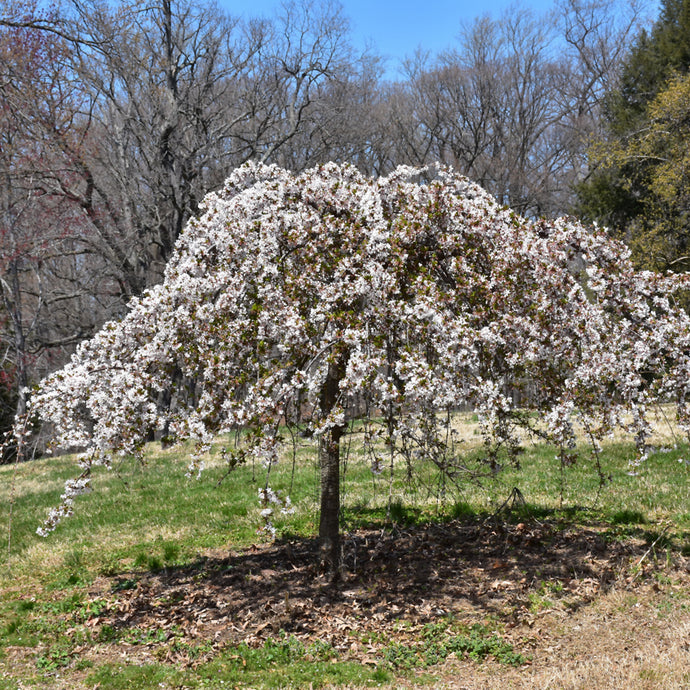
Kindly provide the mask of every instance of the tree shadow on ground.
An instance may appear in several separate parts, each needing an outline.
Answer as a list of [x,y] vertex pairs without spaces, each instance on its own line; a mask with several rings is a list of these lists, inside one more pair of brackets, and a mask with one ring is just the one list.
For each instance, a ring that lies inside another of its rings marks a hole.
[[[258,644],[282,631],[304,639],[326,641],[338,649],[350,649],[353,639],[373,633],[380,636],[450,616],[472,622],[490,617],[511,626],[534,616],[535,600],[571,613],[614,584],[634,580],[653,559],[648,541],[638,538],[613,539],[610,529],[593,526],[565,526],[556,522],[452,522],[403,528],[359,530],[343,536],[343,577],[335,586],[319,573],[317,540],[288,539],[269,545],[254,546],[234,554],[214,553],[190,565],[132,577],[125,588],[117,577],[101,583],[92,596],[109,596],[108,608],[94,624],[115,631],[138,629],[169,630],[191,642],[202,640],[216,644],[239,643]],[[684,573],[687,569],[687,559],[677,553],[673,556]]]

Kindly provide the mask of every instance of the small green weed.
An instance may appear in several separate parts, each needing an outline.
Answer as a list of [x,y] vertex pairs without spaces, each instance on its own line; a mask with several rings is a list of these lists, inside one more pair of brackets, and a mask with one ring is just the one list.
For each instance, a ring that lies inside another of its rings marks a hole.
[[380,644],[386,641],[389,636],[385,633],[377,630],[368,630],[357,635],[363,644]]
[[174,653],[185,655],[189,660],[194,661],[203,657],[208,654],[213,650],[214,646],[212,641],[205,641],[198,644],[191,644],[179,639],[175,639],[170,646],[170,650]]
[[134,568],[144,568],[152,572],[157,572],[163,569],[163,562],[157,555],[150,553],[140,552],[136,557],[134,561]]
[[113,626],[109,624],[103,624],[100,628],[98,635],[98,641],[102,643],[107,643],[115,641],[120,637],[119,631]]
[[542,589],[547,592],[559,594],[559,593],[563,592],[564,588],[563,582],[559,580],[550,580],[542,583]]
[[394,642],[384,649],[383,658],[386,663],[395,669],[410,670],[422,665],[419,651],[416,647],[412,647],[405,644]]
[[419,668],[427,668],[442,662],[452,654],[462,657],[466,657],[480,662],[491,656],[499,663],[516,666],[525,663],[525,658],[488,626],[477,623],[462,633],[454,633],[446,620],[424,626],[419,643],[411,644],[392,643],[385,648],[383,656],[386,663],[395,669],[408,670]]
[[126,578],[124,579],[118,579],[112,584],[111,588],[111,592],[115,593],[123,591],[135,589],[138,585],[138,581],[133,578]]
[[530,612],[535,613],[548,609],[553,605],[552,601],[542,593],[538,592],[531,592],[528,594],[529,606]]
[[171,564],[175,563],[178,559],[180,554],[180,544],[173,542],[164,542],[163,547],[163,558],[166,564]]
[[335,660],[338,656],[337,650],[328,642],[317,640],[309,645],[306,650],[306,657],[312,659],[323,661],[328,661]]
[[154,628],[143,628],[133,627],[125,631],[119,636],[121,640],[127,643],[135,645],[145,645],[165,642],[173,636],[175,632],[162,629]]
[[468,521],[477,517],[477,511],[468,503],[464,501],[457,501],[452,507],[450,512],[451,518],[463,521]]
[[389,508],[389,512],[391,521],[397,524],[407,524],[408,517],[407,512],[403,504],[402,500],[398,499],[391,502]]
[[40,655],[36,658],[36,664],[37,668],[45,673],[53,673],[69,665],[72,658],[72,652],[61,645],[57,645],[50,648],[44,653]]
[[334,685],[367,685],[390,682],[391,673],[385,668],[372,669],[354,662],[338,661],[337,651],[326,643],[313,643],[307,646],[292,636],[281,633],[277,639],[268,638],[261,647],[251,647],[244,643],[226,650],[212,661],[197,668],[196,672],[200,680],[211,679],[217,684],[230,686],[266,688],[309,687],[318,688]]
[[425,514],[425,512],[419,508],[411,506],[406,506],[401,499],[397,499],[390,504],[389,509],[390,520],[395,524],[408,527],[415,525],[422,524],[427,521],[429,516]]
[[39,613],[53,616],[73,612],[80,608],[83,604],[83,595],[79,592],[74,592],[73,594],[62,599],[41,602],[36,609]]

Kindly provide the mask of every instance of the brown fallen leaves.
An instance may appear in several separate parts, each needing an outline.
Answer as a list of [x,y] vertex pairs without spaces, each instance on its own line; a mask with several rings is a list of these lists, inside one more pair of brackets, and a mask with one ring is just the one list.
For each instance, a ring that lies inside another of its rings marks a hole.
[[[374,665],[384,644],[412,639],[424,624],[450,615],[466,623],[498,621],[514,648],[535,660],[550,659],[580,614],[607,593],[647,589],[675,587],[689,593],[688,560],[676,552],[659,559],[648,556],[649,545],[640,539],[613,540],[601,528],[568,528],[553,524],[448,524],[383,531],[363,531],[346,535],[343,541],[344,567],[342,582],[334,587],[317,572],[317,543],[309,540],[255,546],[238,553],[207,553],[189,566],[99,580],[90,595],[95,599],[108,599],[106,610],[89,622],[95,631],[108,630],[117,645],[127,645],[127,654],[146,658],[157,649],[158,657],[179,664],[193,664],[212,656],[219,647],[244,642],[255,646],[283,631],[300,638],[305,644],[316,641],[330,644],[343,657]],[[663,569],[665,578],[651,577]]]

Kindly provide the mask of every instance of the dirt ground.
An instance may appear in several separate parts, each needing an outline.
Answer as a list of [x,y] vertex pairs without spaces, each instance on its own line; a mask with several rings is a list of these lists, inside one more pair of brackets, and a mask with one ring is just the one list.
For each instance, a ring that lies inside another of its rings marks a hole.
[[[387,531],[360,531],[344,536],[345,569],[337,587],[326,582],[317,570],[317,544],[313,541],[297,541],[255,546],[241,553],[210,552],[191,567],[98,579],[92,587],[91,597],[109,602],[100,615],[87,622],[95,632],[109,626],[121,641],[84,650],[96,660],[104,655],[126,655],[129,661],[161,660],[161,647],[149,640],[146,644],[121,643],[126,629],[156,632],[149,637],[164,641],[166,629],[182,635],[190,648],[204,643],[206,652],[192,660],[182,652],[169,653],[165,660],[176,665],[197,664],[225,645],[242,641],[257,645],[283,631],[308,643],[318,640],[335,646],[341,657],[373,665],[381,661],[382,648],[394,641],[404,644],[414,641],[425,624],[452,617],[458,623],[489,623],[529,661],[519,667],[449,657],[444,664],[424,670],[438,678],[429,687],[467,689],[492,688],[690,688],[690,559],[663,546],[663,539],[617,538],[599,527],[572,527],[536,522],[515,524],[448,524]],[[395,686],[415,685],[414,675]]]

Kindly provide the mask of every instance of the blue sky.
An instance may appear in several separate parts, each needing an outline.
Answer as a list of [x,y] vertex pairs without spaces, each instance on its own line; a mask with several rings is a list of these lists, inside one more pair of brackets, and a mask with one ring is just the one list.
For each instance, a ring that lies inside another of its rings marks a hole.
[[[420,46],[434,54],[453,45],[463,22],[471,22],[474,18],[488,13],[495,17],[512,4],[512,0],[481,0],[474,2],[462,0],[341,0],[344,11],[351,21],[352,35],[355,45],[360,49],[369,41],[378,53],[390,57],[389,70],[393,71],[400,60]],[[280,5],[280,0],[218,0],[220,6],[233,15],[252,16],[272,16]],[[550,10],[554,4],[553,0],[523,0],[522,5],[538,13]]]

